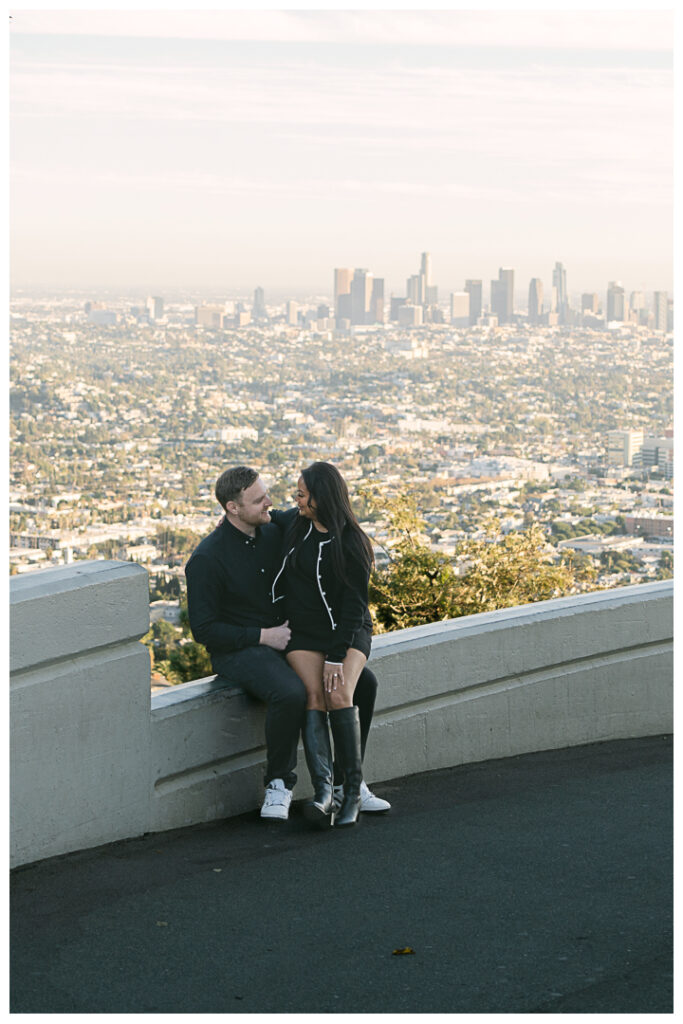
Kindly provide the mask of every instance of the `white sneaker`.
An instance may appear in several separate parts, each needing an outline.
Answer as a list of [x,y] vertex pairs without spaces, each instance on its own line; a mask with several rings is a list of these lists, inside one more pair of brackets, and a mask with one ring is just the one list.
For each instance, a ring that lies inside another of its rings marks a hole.
[[292,791],[286,788],[283,779],[273,779],[268,784],[266,788],[264,802],[262,806],[260,814],[261,818],[283,820],[287,820],[292,797]]
[[[377,796],[371,792],[363,780],[360,789],[361,803],[360,808],[361,812],[372,812],[379,813],[388,811],[391,806],[389,802]],[[343,799],[344,791],[343,786],[334,786],[334,809],[336,814],[339,810]]]
[[361,812],[385,812],[389,810],[391,806],[389,802],[373,794],[363,780],[360,787],[361,804],[360,808]]

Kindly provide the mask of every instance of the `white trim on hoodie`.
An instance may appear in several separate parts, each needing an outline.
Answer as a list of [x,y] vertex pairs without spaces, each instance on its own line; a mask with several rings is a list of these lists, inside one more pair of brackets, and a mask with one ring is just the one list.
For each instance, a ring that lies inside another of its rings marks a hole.
[[[329,540],[321,541],[319,545],[316,566],[316,576],[320,595],[331,622],[332,629],[334,630],[338,627],[334,620],[332,610],[326,599],[326,593],[322,588],[322,582],[320,574],[320,564],[324,545],[331,543],[333,538]],[[279,597],[275,597],[275,588],[280,577],[284,571],[287,559],[294,550],[294,545],[286,554],[283,560],[281,567],[273,581],[271,589],[271,596],[273,603],[284,598],[284,594]],[[307,532],[303,538],[302,543],[309,537],[313,528],[313,523],[311,523]]]

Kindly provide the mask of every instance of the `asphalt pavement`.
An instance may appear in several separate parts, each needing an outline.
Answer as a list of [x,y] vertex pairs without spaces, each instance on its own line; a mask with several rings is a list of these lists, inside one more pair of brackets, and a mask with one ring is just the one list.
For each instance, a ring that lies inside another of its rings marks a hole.
[[672,737],[651,737],[534,754],[437,771],[371,786],[393,804],[388,815],[364,815],[356,828],[318,832],[309,827],[295,802],[288,823],[263,823],[255,812],[219,822],[127,841],[18,868],[11,875],[11,1013],[671,1013],[673,1009],[672,918]]

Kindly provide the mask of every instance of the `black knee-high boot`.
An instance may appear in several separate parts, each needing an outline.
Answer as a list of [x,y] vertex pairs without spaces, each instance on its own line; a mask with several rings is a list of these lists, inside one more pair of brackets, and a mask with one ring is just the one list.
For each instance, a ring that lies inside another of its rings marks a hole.
[[[372,721],[378,686],[378,681],[373,671],[366,665],[363,669],[357,683],[354,694],[354,704],[358,707],[359,713],[361,740],[361,762],[364,758],[367,741]],[[335,755],[334,768],[334,786],[341,786],[344,782],[343,770]]]
[[307,765],[314,788],[314,799],[305,804],[303,810],[306,819],[322,828],[329,827],[332,823],[333,797],[332,762],[331,746],[326,711],[306,709],[302,737]]
[[360,789],[362,778],[360,725],[358,707],[353,706],[330,711],[329,716],[336,756],[340,762],[345,776],[343,801],[339,813],[335,815],[335,827],[355,825],[358,820],[361,800]]

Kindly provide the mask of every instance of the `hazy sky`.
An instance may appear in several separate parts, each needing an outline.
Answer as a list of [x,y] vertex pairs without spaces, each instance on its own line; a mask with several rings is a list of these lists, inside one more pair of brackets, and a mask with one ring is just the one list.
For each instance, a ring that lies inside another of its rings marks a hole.
[[428,250],[441,296],[462,288],[466,277],[492,279],[500,266],[514,266],[519,290],[537,275],[549,290],[556,259],[565,263],[570,290],[604,290],[609,279],[620,279],[627,288],[672,289],[673,13],[660,11],[360,10],[68,11],[15,9],[11,21],[11,273],[14,286],[223,286],[227,294],[258,285],[330,289],[334,266],[367,267],[397,294],[405,294],[405,277],[419,270],[420,252]]

